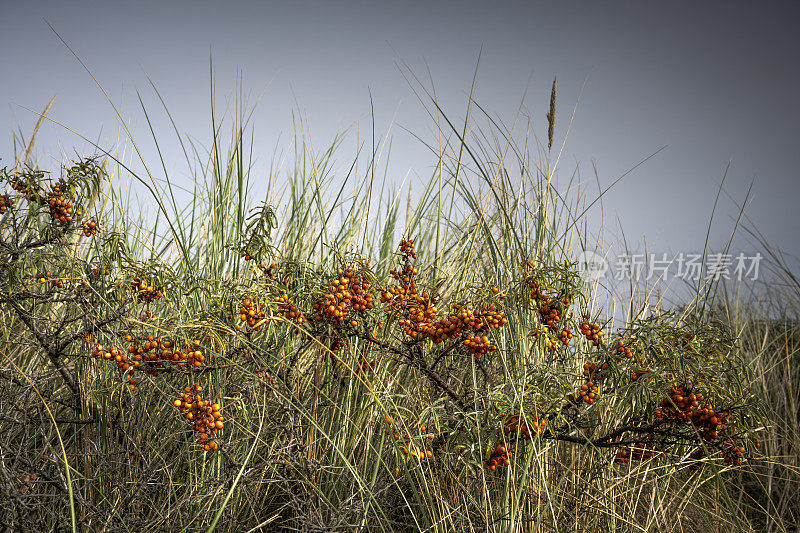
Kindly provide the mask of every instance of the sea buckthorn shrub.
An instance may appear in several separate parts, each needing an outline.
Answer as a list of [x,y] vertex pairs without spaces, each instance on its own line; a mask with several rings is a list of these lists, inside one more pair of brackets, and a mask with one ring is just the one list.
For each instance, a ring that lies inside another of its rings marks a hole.
[[[191,380],[208,362],[208,353],[213,344],[205,334],[198,337],[175,318],[181,302],[169,298],[167,287],[177,281],[174,274],[163,262],[137,261],[127,248],[124,236],[114,232],[103,232],[100,210],[90,215],[104,177],[103,168],[93,159],[84,159],[64,168],[60,177],[54,178],[36,169],[2,170],[2,184],[9,189],[7,207],[0,224],[1,305],[5,314],[5,333],[11,345],[27,347],[30,355],[52,365],[61,377],[65,388],[55,392],[53,410],[82,424],[100,420],[102,399],[85,392],[92,385],[77,377],[82,369],[89,371],[88,375],[107,377],[132,393],[155,378],[169,376],[164,386],[178,388],[178,379]],[[211,452],[219,447],[212,434],[221,429],[212,423],[200,445],[209,444]]]
[[[488,502],[470,507],[469,516],[500,507],[501,492],[529,474],[544,453],[592,457],[593,471],[576,484],[576,494],[588,491],[593,480],[644,467],[690,475],[744,467],[759,456],[757,405],[747,387],[748,375],[734,336],[721,323],[702,313],[654,311],[613,330],[605,310],[593,309],[574,263],[549,261],[533,254],[501,272],[470,272],[463,284],[434,269],[411,235],[400,240],[396,253],[378,259],[337,249],[325,263],[286,254],[270,237],[276,215],[266,204],[257,209],[227,249],[242,262],[237,276],[225,280],[196,277],[176,263],[138,257],[122,234],[106,227],[104,213],[93,205],[103,178],[102,166],[88,158],[65,168],[57,180],[36,169],[4,170],[0,202],[0,303],[5,317],[6,343],[17,351],[18,368],[48,367],[39,393],[55,421],[67,421],[72,457],[98,446],[91,439],[109,433],[125,446],[126,476],[165,484],[164,471],[175,466],[183,476],[198,471],[229,484],[240,470],[243,485],[275,509],[305,509],[301,495],[329,490],[327,515],[356,516],[368,507],[348,508],[353,498],[338,481],[351,475],[355,489],[378,510],[369,523],[417,509],[409,500],[441,499],[445,487],[474,501],[488,496]],[[32,470],[16,484],[28,494],[32,482],[55,477],[32,456],[26,464]],[[81,495],[112,490],[85,482]],[[32,450],[45,447],[45,435],[37,435]],[[42,408],[30,409],[35,418],[46,419]],[[141,498],[131,497],[128,507],[142,506]],[[22,368],[11,384],[21,388]],[[198,482],[197,492],[215,492]],[[287,518],[284,526],[305,527]],[[470,523],[488,525],[482,516]]]
[[[316,272],[316,285],[296,292],[295,301],[286,296],[275,296],[271,310],[257,314],[263,321],[275,314],[282,316],[290,335],[317,343],[328,355],[333,368],[341,367],[355,379],[370,380],[363,372],[375,369],[374,360],[360,356],[349,361],[342,352],[364,353],[364,347],[402,367],[407,367],[429,383],[434,398],[442,403],[442,420],[462,428],[448,442],[441,460],[450,456],[468,463],[460,452],[482,439],[489,443],[483,463],[488,467],[507,466],[508,454],[495,452],[539,439],[570,443],[611,452],[609,466],[653,458],[675,466],[699,467],[699,457],[737,465],[756,452],[756,441],[748,408],[748,391],[743,387],[733,337],[718,323],[662,312],[635,322],[613,333],[582,309],[580,280],[572,264],[537,268],[533,261],[525,261],[507,291],[491,285],[454,298],[446,298],[420,276],[414,243],[411,239],[401,241],[394,266],[383,284],[368,281],[379,277],[364,263],[342,262],[333,272]],[[535,393],[537,404],[514,412],[505,404],[515,391],[513,383],[496,379],[503,364],[503,350],[520,350],[521,343],[501,342],[501,332],[510,324],[507,304],[510,299],[524,311],[514,319],[526,322],[532,350],[546,353],[544,364],[522,385]],[[465,431],[466,414],[480,402],[496,422]],[[464,373],[474,367],[486,386],[495,386],[489,393],[465,387]],[[287,277],[264,276],[266,285],[281,294],[288,290]],[[291,301],[313,302],[306,314]],[[240,321],[252,320],[252,311],[242,306]],[[409,448],[408,434],[401,449],[404,456],[419,448]],[[610,410],[618,415],[604,420],[599,413]],[[281,271],[280,264],[271,264],[270,272]],[[401,433],[387,428],[396,441]]]

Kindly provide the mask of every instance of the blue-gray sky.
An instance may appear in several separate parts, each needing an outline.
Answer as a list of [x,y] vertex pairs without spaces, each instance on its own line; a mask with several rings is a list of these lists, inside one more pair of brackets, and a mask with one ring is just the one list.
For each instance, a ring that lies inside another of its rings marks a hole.
[[[604,205],[606,225],[620,225],[631,242],[647,241],[655,251],[689,251],[701,249],[715,194],[727,164],[731,163],[724,189],[739,202],[755,179],[748,216],[773,243],[789,254],[800,255],[796,234],[800,219],[800,134],[797,8],[790,2],[630,2],[319,1],[297,0],[288,2],[111,2],[4,2],[0,41],[3,81],[0,85],[1,158],[10,160],[13,129],[29,134],[37,117],[20,106],[40,111],[54,94],[58,96],[50,117],[89,138],[112,142],[117,131],[115,114],[93,81],[45,23],[45,18],[81,57],[144,140],[149,135],[135,96],[137,89],[156,116],[170,171],[177,177],[187,172],[145,75],[159,88],[181,131],[205,143],[209,137],[209,54],[213,55],[218,101],[233,95],[236,73],[242,72],[244,90],[251,104],[268,84],[253,119],[260,165],[266,169],[280,134],[289,141],[292,113],[299,107],[308,116],[315,144],[325,145],[336,131],[358,120],[361,138],[369,137],[371,91],[379,135],[393,123],[394,146],[390,168],[393,179],[426,180],[434,160],[402,127],[426,133],[433,127],[396,66],[400,59],[425,76],[429,67],[445,110],[462,115],[478,55],[482,48],[476,98],[487,110],[511,121],[530,78],[526,109],[540,138],[546,134],[545,109],[553,76],[558,76],[560,113],[557,141],[564,137],[568,115],[586,81],[560,165],[566,175],[577,166],[588,183],[594,181],[594,164],[603,186],[664,145],[665,149],[626,178],[609,195]],[[62,128],[48,124],[37,141],[38,160],[45,166],[61,159],[60,152],[85,151],[86,144]],[[738,210],[724,195],[718,210],[717,246],[724,240]]]

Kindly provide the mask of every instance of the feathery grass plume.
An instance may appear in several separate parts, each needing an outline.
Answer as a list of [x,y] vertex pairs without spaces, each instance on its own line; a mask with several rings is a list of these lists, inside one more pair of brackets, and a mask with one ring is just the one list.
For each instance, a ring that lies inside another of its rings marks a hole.
[[54,95],[49,102],[44,110],[40,115],[38,119],[26,148],[25,153],[23,164],[27,164],[29,160],[34,144],[36,136],[45,119],[56,99],[57,95]]
[[556,110],[557,86],[557,76],[553,82],[551,91],[549,111],[547,115],[548,125],[548,151],[551,150],[554,137],[554,133]]

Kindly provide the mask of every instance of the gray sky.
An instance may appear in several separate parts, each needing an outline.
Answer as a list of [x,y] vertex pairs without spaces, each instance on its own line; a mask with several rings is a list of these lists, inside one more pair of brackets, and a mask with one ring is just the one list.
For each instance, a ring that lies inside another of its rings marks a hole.
[[[288,2],[4,2],[0,44],[3,68],[0,157],[10,160],[12,131],[19,127],[27,136],[37,117],[19,105],[40,111],[54,94],[59,94],[50,117],[87,137],[112,144],[117,132],[115,115],[96,85],[44,22],[45,18],[83,59],[135,129],[136,136],[147,147],[148,132],[136,99],[137,89],[152,113],[173,177],[187,174],[177,146],[145,75],[155,82],[182,132],[207,145],[210,132],[209,95],[209,53],[213,54],[218,103],[233,94],[237,70],[243,74],[244,91],[251,105],[269,83],[253,119],[259,167],[266,169],[277,141],[290,139],[292,113],[299,107],[309,118],[314,142],[321,147],[336,131],[358,120],[360,137],[369,139],[371,90],[378,133],[384,133],[394,118],[394,144],[390,168],[393,180],[425,180],[434,162],[423,147],[398,126],[428,134],[433,127],[395,64],[402,59],[421,75],[429,67],[445,110],[460,117],[481,47],[477,101],[504,120],[512,120],[530,77],[527,108],[538,136],[546,136],[546,108],[552,76],[559,76],[559,141],[563,138],[569,113],[586,81],[560,166],[565,177],[578,166],[586,183],[593,183],[595,164],[601,185],[607,185],[646,156],[665,146],[663,151],[623,180],[604,202],[605,225],[620,225],[634,245],[645,238],[654,251],[675,252],[701,250],[714,198],[727,163],[732,162],[724,189],[740,202],[752,180],[756,180],[748,215],[757,226],[779,249],[800,256],[800,243],[795,235],[800,221],[800,151],[797,147],[800,127],[797,9],[789,2],[471,2],[292,1]],[[37,139],[39,162],[62,160],[59,150],[91,152],[79,138],[52,124]],[[724,241],[739,209],[725,196],[718,208],[715,245]],[[742,240],[736,249],[754,249]]]

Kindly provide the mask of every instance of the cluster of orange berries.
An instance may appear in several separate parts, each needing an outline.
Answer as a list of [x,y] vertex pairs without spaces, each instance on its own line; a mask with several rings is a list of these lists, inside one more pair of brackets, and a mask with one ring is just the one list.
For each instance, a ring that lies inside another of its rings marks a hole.
[[72,217],[74,205],[65,195],[67,191],[67,185],[62,178],[56,183],[51,185],[51,190],[48,194],[49,198],[47,202],[49,206],[51,216],[63,226],[67,225],[72,221]]
[[491,451],[490,456],[486,463],[489,469],[493,472],[498,467],[509,466],[512,458],[513,454],[503,443],[498,443]]
[[170,357],[173,363],[179,366],[184,366],[201,367],[205,360],[205,356],[200,348],[200,340],[193,340],[191,343],[187,342],[183,342],[180,347],[176,349],[167,341],[162,341],[160,347],[162,351],[161,356],[165,359]]
[[[171,363],[180,367],[192,367],[197,368],[201,367],[205,360],[205,356],[200,348],[201,342],[196,339],[190,342],[183,341],[178,347],[172,341],[161,338],[154,338],[153,335],[148,335],[144,343],[140,345],[130,334],[126,339],[133,344],[128,348],[128,352],[141,357],[145,362],[152,363],[157,369],[163,363]],[[156,369],[152,375],[157,375]]]
[[[577,399],[579,402],[581,401],[589,405],[593,404],[598,393],[598,387],[594,382],[590,381],[583,384],[579,390]],[[574,395],[570,394],[569,397],[570,400],[574,400],[576,399]]]
[[[552,299],[542,291],[540,283],[534,275],[529,275],[525,282],[532,291],[532,298],[536,303],[541,323],[544,327],[544,331],[556,334],[554,338],[548,335],[546,339],[546,349],[548,353],[556,350],[562,345],[567,347],[574,335],[570,329],[561,327],[562,318],[567,314],[571,301],[564,295]],[[531,260],[522,265],[529,271],[533,269],[535,265]],[[532,333],[533,338],[538,338],[543,332],[537,330]]]
[[430,323],[434,321],[437,310],[426,291],[419,296],[416,291],[415,282],[412,289],[403,286],[390,288],[382,293],[382,302],[391,302],[385,309],[385,313],[389,314],[399,309],[403,317],[398,322],[404,329],[405,334],[417,340],[422,340]]
[[551,331],[557,331],[557,325],[561,320],[560,310],[558,305],[550,302],[546,302],[539,307],[539,311],[542,323]]
[[86,237],[90,237],[97,234],[98,231],[96,222],[93,220],[88,221],[82,224],[82,228],[83,232]]
[[569,300],[565,298],[561,300],[551,300],[549,297],[542,293],[537,284],[534,289],[533,296],[538,305],[538,310],[542,324],[544,324],[548,330],[554,332],[558,331],[558,325],[562,319],[562,306],[566,309],[569,305]]
[[0,194],[0,214],[4,214],[8,209],[13,207],[13,199],[7,194]]
[[[492,304],[483,309],[475,310],[470,310],[460,303],[453,303],[450,315],[434,321],[438,308],[429,304],[427,293],[423,293],[422,298],[417,298],[417,302],[409,306],[408,310],[410,319],[401,322],[406,328],[406,333],[416,338],[428,337],[435,343],[442,343],[459,336],[466,331],[470,329],[476,332],[485,332],[491,329],[497,329],[508,323],[508,319],[504,316],[504,312]],[[478,338],[470,334],[469,340],[473,341]],[[479,342],[487,346],[486,342],[480,337]],[[472,342],[464,344],[469,347]],[[412,324],[415,328],[411,329]]]
[[417,288],[415,276],[419,271],[409,263],[405,263],[402,270],[390,269],[390,275],[399,282],[398,286],[389,288],[383,291],[381,301],[383,303],[391,303],[396,300],[401,301],[406,297],[417,294]]
[[742,464],[744,458],[745,448],[740,445],[737,446],[730,446],[720,452],[723,456],[726,463],[732,463],[738,465]]
[[506,435],[510,435],[518,433],[524,438],[531,439],[545,430],[546,424],[546,417],[537,411],[524,416],[519,413],[510,413],[506,415],[501,414],[499,417],[501,419],[503,431]]
[[[723,444],[720,454],[725,463],[739,465],[743,463],[745,459],[745,449],[743,446],[739,445],[734,446],[730,441]],[[706,452],[704,448],[698,448],[691,453],[690,457],[693,461],[688,468],[691,470],[698,470],[703,465],[699,460],[706,456]],[[757,442],[755,445],[760,446]]]
[[102,344],[97,344],[91,355],[95,358],[102,358],[108,360],[113,360],[116,364],[119,370],[124,373],[130,371],[127,381],[128,386],[133,391],[136,387],[138,380],[132,375],[141,364],[141,356],[135,356],[130,359],[125,351],[112,346],[107,351]]
[[[126,335],[126,341],[132,344],[126,349],[121,349],[113,346],[107,349],[100,344],[96,345],[92,357],[115,361],[119,370],[123,372],[130,371],[131,376],[145,363],[148,375],[157,376],[165,363],[170,363],[180,367],[200,368],[205,360],[205,356],[200,349],[200,341],[183,342],[180,346],[176,346],[172,341],[150,335],[146,336],[145,342],[140,344],[132,335]],[[128,382],[134,388],[137,382],[135,379],[130,378]]]
[[404,263],[403,270],[391,269],[389,274],[399,282],[399,286],[388,289],[382,293],[382,297],[381,301],[384,303],[391,303],[396,297],[401,300],[405,297],[418,294],[415,276],[418,272],[416,268],[411,265],[411,261],[417,257],[413,245],[413,240],[405,241],[400,242],[400,252]]
[[407,240],[401,240],[399,247],[400,249],[400,253],[406,261],[412,259],[416,259],[416,253],[414,249],[414,239],[409,239]]
[[496,350],[496,346],[491,344],[487,336],[480,337],[472,334],[469,334],[467,338],[462,342],[473,355],[474,355],[476,359],[480,359],[484,354],[492,352]]
[[399,286],[402,290],[396,291],[400,293],[417,293],[417,287],[415,277],[418,271],[415,267],[411,265],[410,260],[406,260],[410,262],[406,262],[401,270],[393,269],[390,270],[390,275],[401,284]]
[[[557,341],[552,338],[548,336],[546,339],[546,343],[545,348],[546,352],[549,353],[554,351],[558,349],[559,347],[558,341]],[[538,338],[538,335],[536,335],[535,338]]]
[[307,322],[306,318],[302,314],[286,295],[279,295],[274,298],[274,302],[278,304],[279,311],[286,319],[294,321],[300,324]]
[[660,422],[673,420],[688,421],[692,423],[704,439],[711,440],[718,438],[720,433],[726,428],[730,413],[726,411],[715,411],[710,402],[704,401],[704,395],[687,387],[682,386],[678,387],[672,386],[669,393],[668,397],[663,399],[654,413],[655,419]]
[[[321,300],[315,303],[313,307],[316,312],[316,321],[327,319],[343,322],[351,312],[362,313],[374,308],[370,282],[351,268],[339,268],[335,279],[331,283],[327,292]],[[355,328],[358,323],[354,318],[347,323]]]
[[209,400],[204,400],[200,394],[203,389],[199,384],[192,386],[187,386],[181,394],[179,399],[174,400],[174,404],[188,421],[193,422],[192,428],[199,436],[199,443],[203,445],[204,451],[213,451],[218,449],[218,443],[214,440],[216,433],[224,430],[224,420],[219,403],[211,404]]
[[[265,301],[258,299],[246,298],[240,302],[238,309],[238,314],[240,322],[245,322],[250,329],[257,331],[261,326],[265,317]],[[233,320],[233,309],[230,304],[227,308],[227,319]],[[234,327],[237,331],[241,330],[241,324],[235,324]]]
[[[568,346],[574,334],[568,329],[563,329],[558,333],[557,337],[553,338],[549,336],[546,337],[546,352],[552,352],[559,348],[559,343],[564,346]],[[538,331],[535,331],[531,334],[534,338],[538,338],[542,332]]]
[[[26,200],[42,204],[43,202],[40,198],[37,185],[25,182],[19,177],[12,177],[9,178],[9,183],[12,189],[22,194]],[[38,177],[42,178],[43,174]]]
[[[676,421],[690,422],[702,438],[708,441],[715,441],[722,457],[726,463],[741,464],[744,460],[745,448],[740,444],[735,444],[732,439],[721,436],[727,426],[730,415],[730,411],[715,411],[709,402],[705,401],[702,394],[686,386],[672,386],[667,397],[662,400],[659,406],[655,411],[655,422],[670,424]],[[664,456],[654,441],[640,443],[635,447],[618,450],[615,456],[615,461],[622,463],[645,460],[658,455]],[[707,454],[703,448],[698,448],[690,454],[691,463],[690,470],[697,470],[701,465],[700,460]]]
[[614,350],[614,354],[624,357],[627,359],[631,359],[633,356],[632,350],[629,347],[625,346],[624,341],[620,339],[616,341],[616,345]]
[[149,285],[137,275],[130,284],[137,292],[137,297],[140,302],[146,302],[148,303],[156,300],[162,297],[163,295],[162,291],[155,288],[152,283]]
[[[446,341],[459,335],[467,329],[471,329],[477,332],[486,332],[492,329],[498,329],[508,323],[508,319],[504,315],[504,311],[500,310],[493,304],[489,304],[486,308],[473,311],[466,309],[461,303],[454,303],[453,312],[448,316],[440,320],[431,322],[421,328],[422,333],[430,337],[433,342],[437,343]],[[489,345],[487,337],[480,337],[480,344],[487,349],[484,353],[493,351],[497,348]],[[468,339],[478,339],[473,334]]]
[[[438,310],[432,301],[427,292],[423,292],[421,296],[416,294],[416,285],[412,290],[401,295],[401,300],[404,306],[404,318],[399,320],[399,324],[404,327],[405,334],[419,340],[428,336],[436,343],[443,342],[454,336],[460,334],[462,328],[458,327],[467,319],[453,315],[445,319],[437,321],[436,317]],[[398,289],[402,291],[404,287],[392,287],[389,291]],[[394,303],[385,310],[389,313]]]
[[[453,304],[451,313],[444,318],[436,319],[438,311],[432,298],[424,291],[419,294],[415,278],[418,270],[410,264],[411,259],[416,257],[413,247],[413,241],[401,241],[400,251],[405,263],[402,270],[391,269],[390,273],[399,283],[395,286],[382,291],[381,302],[390,304],[385,309],[386,315],[399,310],[403,316],[398,322],[404,329],[405,334],[417,340],[428,338],[435,343],[442,343],[459,336],[470,328],[475,332],[484,332],[492,328],[498,328],[509,322],[502,311],[492,304],[481,310],[471,311],[458,303]],[[488,338],[471,335],[464,344],[471,351],[477,355],[490,352],[494,349],[488,342]],[[493,286],[492,292],[496,294],[500,291]],[[500,299],[506,298],[501,294]]]
[[475,311],[466,311],[466,315],[464,318],[464,310],[462,310],[461,315],[463,322],[468,326],[479,332],[491,329],[498,329],[502,326],[508,323],[508,319],[504,316],[504,312],[498,309],[494,304],[491,304],[484,309]]
[[591,341],[593,346],[599,346],[602,342],[602,333],[598,324],[590,321],[588,315],[584,315],[582,320],[579,325],[581,333],[590,341]]
[[[720,436],[728,426],[730,411],[716,411],[710,403],[704,400],[704,395],[683,386],[678,387],[672,386],[668,398],[664,398],[655,412],[655,419],[659,422],[667,422],[671,420],[688,421],[695,427],[702,438],[709,441],[715,441],[721,438],[723,447],[720,452],[726,463],[741,464],[744,460],[744,447],[740,445],[734,445],[729,438]],[[702,453],[696,452],[702,457]]]

